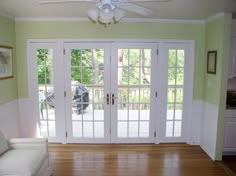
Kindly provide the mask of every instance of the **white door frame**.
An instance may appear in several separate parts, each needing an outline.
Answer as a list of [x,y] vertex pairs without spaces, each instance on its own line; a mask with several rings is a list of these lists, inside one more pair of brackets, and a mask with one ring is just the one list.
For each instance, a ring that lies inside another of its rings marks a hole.
[[[194,41],[189,41],[169,40],[159,40],[158,45],[159,54],[158,57],[158,82],[165,84],[158,84],[157,88],[159,93],[158,104],[158,108],[159,114],[156,125],[156,129],[160,129],[157,134],[156,143],[165,142],[175,143],[176,142],[183,142],[190,143],[191,129],[189,128],[190,126],[192,115],[193,93],[193,84],[194,62]],[[183,138],[174,138],[167,140],[162,136],[165,132],[165,125],[167,97],[167,82],[168,78],[167,67],[168,67],[166,57],[165,49],[171,48],[169,47],[178,48],[183,48],[187,50],[185,53],[185,59],[185,65],[188,66],[184,68],[184,89],[183,112],[183,123],[182,127],[183,131]]]

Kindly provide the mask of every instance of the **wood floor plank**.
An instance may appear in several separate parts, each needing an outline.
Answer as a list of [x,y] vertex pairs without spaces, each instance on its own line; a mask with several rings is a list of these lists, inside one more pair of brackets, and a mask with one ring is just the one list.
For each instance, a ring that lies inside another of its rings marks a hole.
[[213,162],[199,146],[192,146],[184,144],[161,144],[157,145],[153,144],[117,145],[112,144],[106,145],[98,145],[68,144],[64,145],[60,144],[49,144],[49,153],[50,163],[53,169],[53,176],[103,176],[228,176],[227,172],[215,162]]

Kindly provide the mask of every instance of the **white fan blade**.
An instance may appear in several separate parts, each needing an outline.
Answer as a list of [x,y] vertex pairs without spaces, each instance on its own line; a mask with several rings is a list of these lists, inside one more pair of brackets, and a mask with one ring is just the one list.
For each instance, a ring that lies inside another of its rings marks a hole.
[[124,3],[120,5],[119,8],[124,10],[132,12],[140,15],[147,16],[148,16],[155,13],[156,12],[152,10],[141,6],[129,3]]
[[78,2],[95,2],[98,0],[41,0],[37,2],[39,3],[37,4],[48,4],[59,3],[63,3]]

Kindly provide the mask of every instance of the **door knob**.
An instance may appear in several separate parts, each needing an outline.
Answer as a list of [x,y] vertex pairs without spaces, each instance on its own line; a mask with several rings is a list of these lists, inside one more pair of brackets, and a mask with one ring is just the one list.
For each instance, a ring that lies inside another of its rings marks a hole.
[[108,93],[106,99],[107,101],[107,105],[111,104],[110,103],[110,95]]

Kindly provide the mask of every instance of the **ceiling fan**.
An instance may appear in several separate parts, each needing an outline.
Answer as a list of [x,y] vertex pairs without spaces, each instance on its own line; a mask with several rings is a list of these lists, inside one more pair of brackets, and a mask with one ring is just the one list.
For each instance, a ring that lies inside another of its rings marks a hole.
[[113,21],[116,23],[120,21],[125,15],[126,10],[127,11],[140,15],[144,16],[148,16],[156,12],[152,10],[139,5],[134,4],[131,2],[166,2],[170,0],[39,0],[37,4],[55,4],[62,3],[83,2],[94,2],[96,3],[95,7],[89,10],[88,11],[88,16],[91,20],[95,22],[99,22],[106,25],[112,23]]

